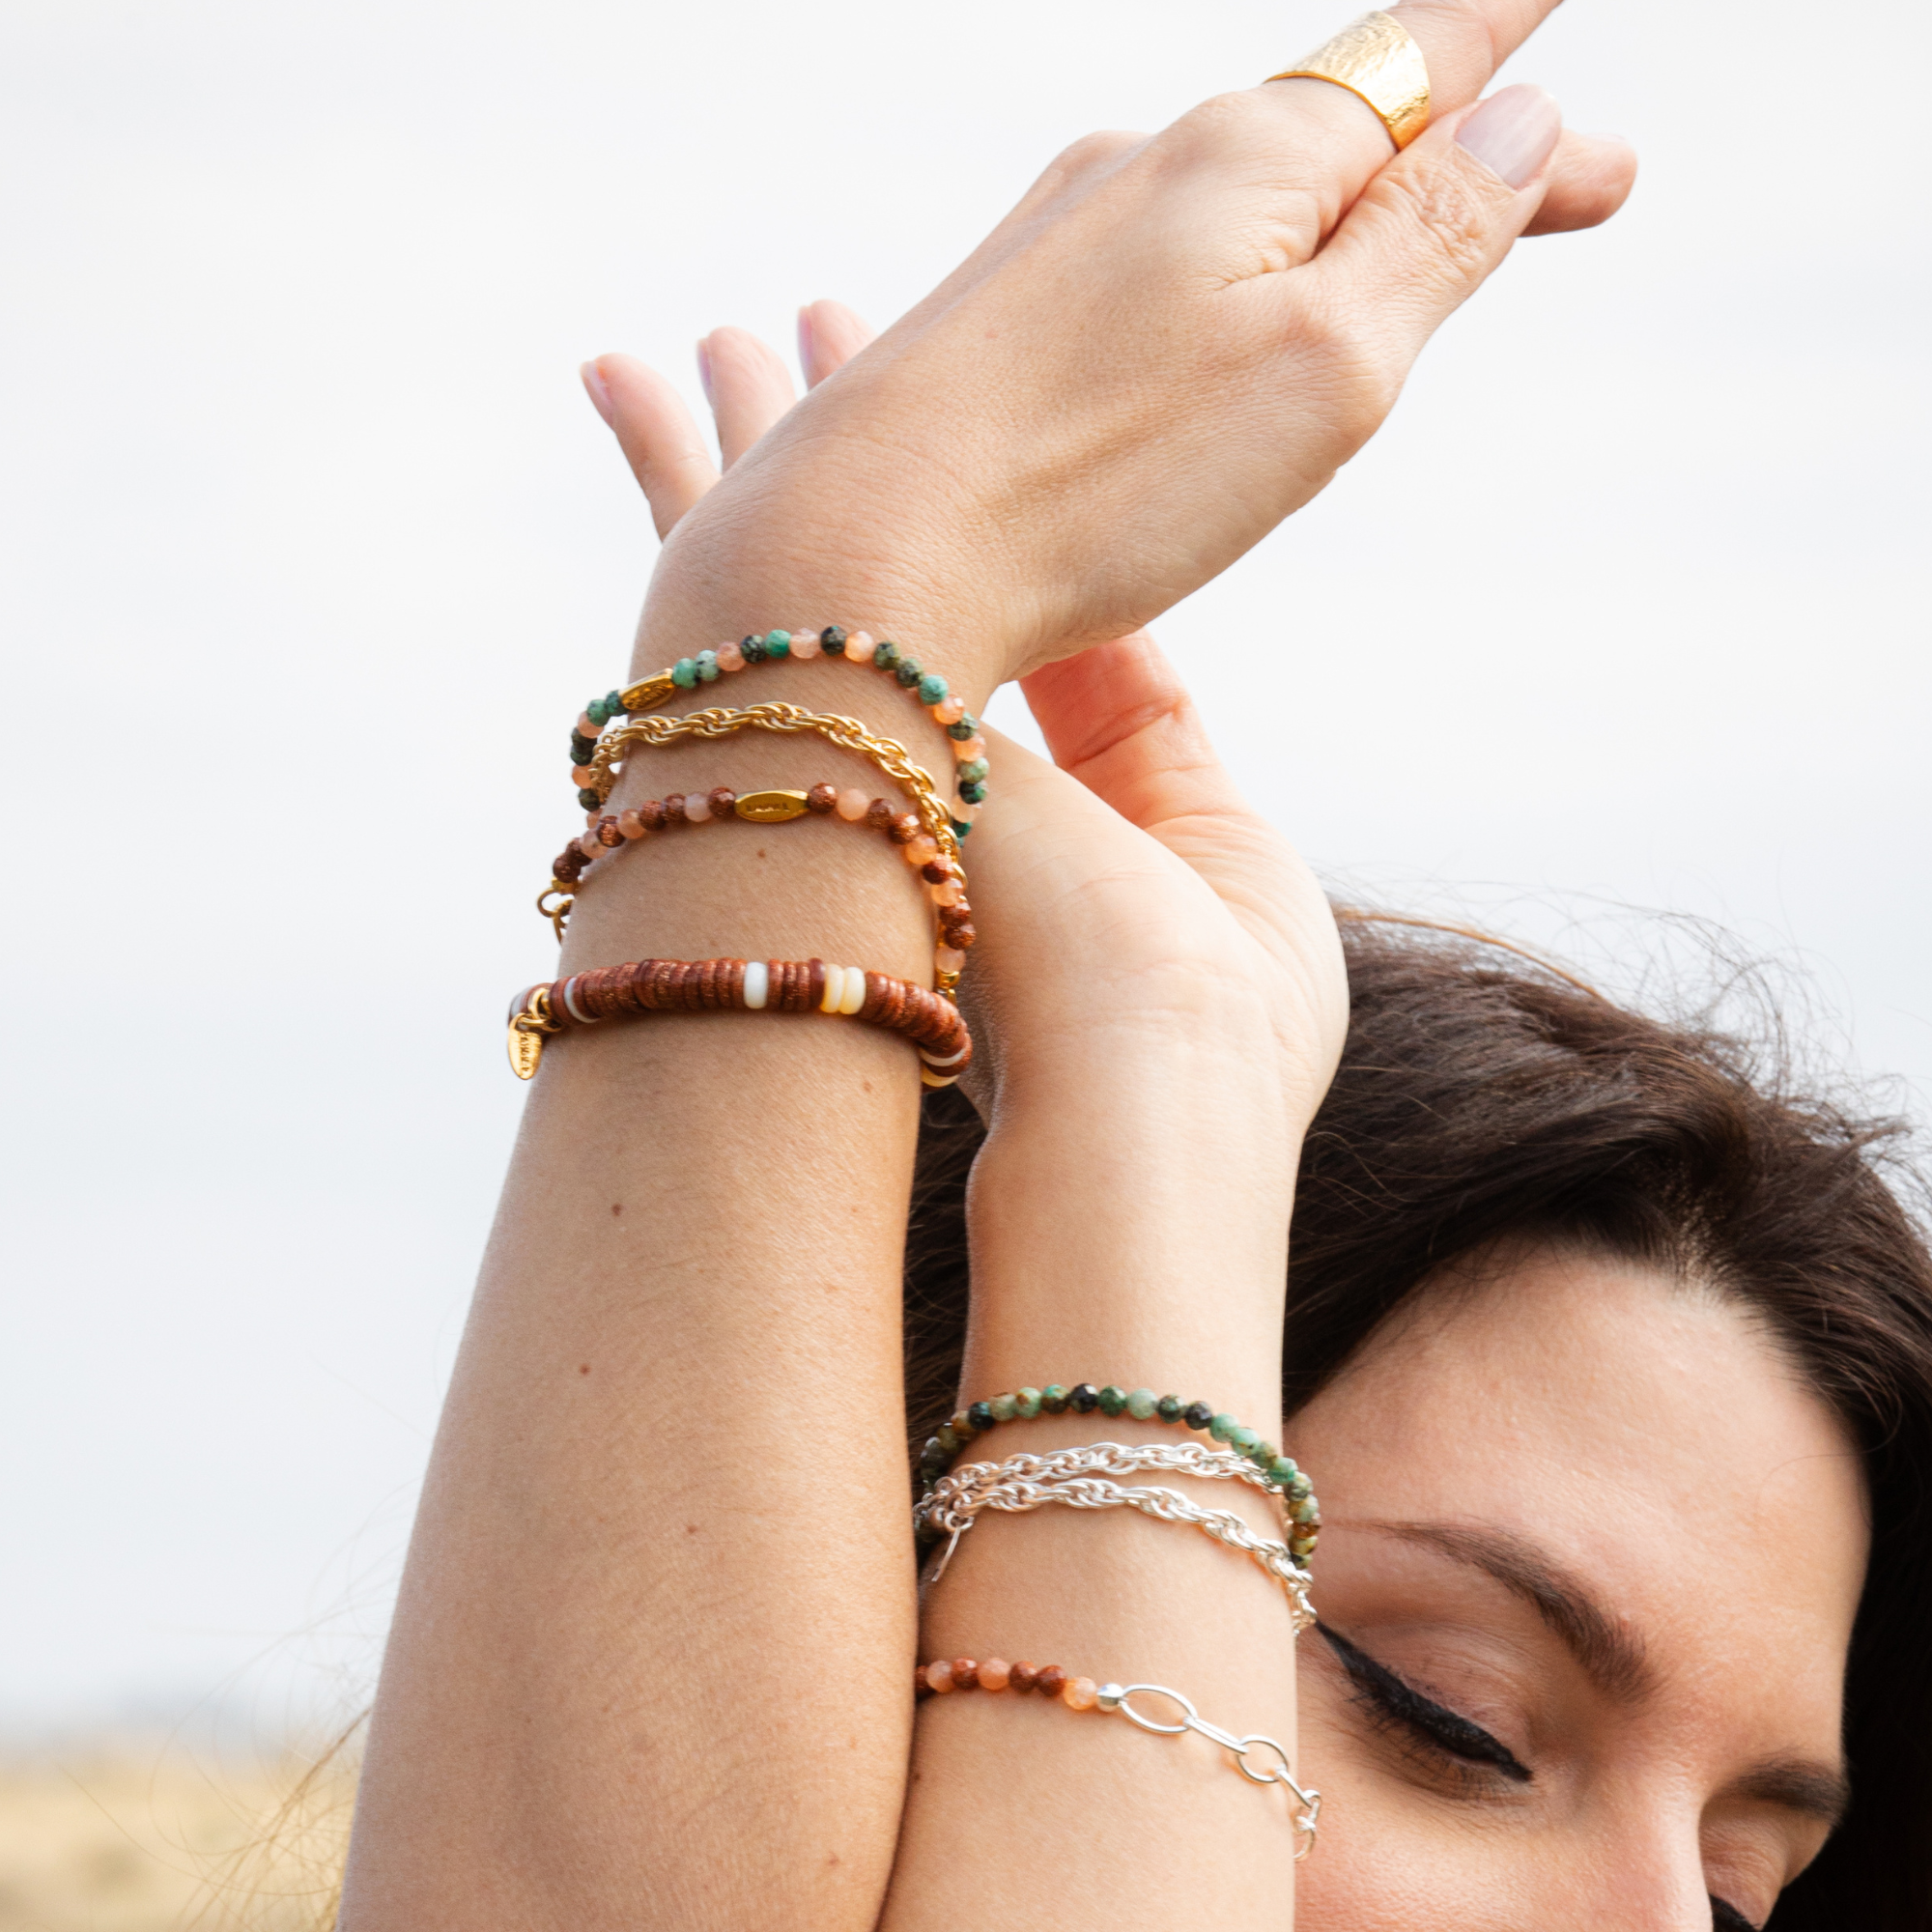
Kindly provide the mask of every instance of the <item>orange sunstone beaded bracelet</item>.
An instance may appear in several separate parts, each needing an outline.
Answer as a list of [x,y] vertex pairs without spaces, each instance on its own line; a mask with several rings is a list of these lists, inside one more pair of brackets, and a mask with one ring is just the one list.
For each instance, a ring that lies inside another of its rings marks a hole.
[[694,961],[649,959],[596,969],[527,988],[510,1007],[508,1047],[512,1067],[524,1080],[535,1076],[546,1039],[573,1029],[653,1012],[738,1010],[846,1015],[904,1036],[918,1047],[923,1084],[938,1088],[952,1084],[971,1064],[972,1042],[965,1021],[950,1000],[907,980],[822,961],[750,961],[733,957]]
[[[1277,1741],[1261,1733],[1238,1736],[1202,1718],[1190,1698],[1167,1687],[1149,1683],[1122,1685],[1070,1674],[1059,1666],[960,1658],[935,1661],[916,1666],[913,1685],[916,1702],[975,1690],[992,1692],[1035,1693],[1075,1711],[1122,1716],[1143,1731],[1171,1738],[1194,1731],[1234,1754],[1235,1767],[1250,1783],[1281,1786],[1292,1794],[1297,1807],[1293,1822],[1301,1841],[1294,1854],[1298,1861],[1313,1848],[1321,1805],[1321,1793],[1298,1785],[1287,1751]],[[1179,1719],[1166,1722],[1134,1707],[1136,1698],[1163,1698],[1175,1707]],[[1248,1761],[1258,1755],[1265,1768],[1257,1770]]]
[[561,940],[572,901],[567,898],[554,907],[545,903],[554,895],[575,892],[587,867],[611,853],[679,826],[736,818],[759,824],[784,823],[811,813],[883,834],[917,875],[934,908],[938,934],[934,967],[943,987],[957,978],[976,934],[961,867],[924,829],[919,814],[897,810],[891,801],[822,781],[807,790],[772,789],[741,794],[722,785],[707,792],[674,793],[615,814],[603,813],[553,862],[553,883],[539,898],[538,909],[553,922]]

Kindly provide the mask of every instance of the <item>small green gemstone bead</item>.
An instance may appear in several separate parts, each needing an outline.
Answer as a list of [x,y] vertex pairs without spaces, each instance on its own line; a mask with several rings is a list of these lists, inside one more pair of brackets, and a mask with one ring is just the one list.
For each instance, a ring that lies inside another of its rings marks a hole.
[[1320,1520],[1319,1506],[1312,1496],[1294,1501],[1289,1513],[1295,1522],[1306,1525],[1319,1526]]
[[951,820],[951,828],[956,838],[963,840],[971,832],[973,828],[971,822],[964,822],[956,820]]
[[1223,1443],[1228,1442],[1235,1430],[1240,1426],[1236,1418],[1229,1414],[1217,1413],[1212,1417],[1208,1427],[1208,1432],[1212,1438]]
[[977,783],[985,780],[989,775],[989,762],[983,758],[977,758],[960,764],[956,768],[956,777],[966,782]]
[[1016,1397],[1010,1393],[1000,1393],[988,1400],[987,1406],[996,1422],[1009,1422],[1014,1419],[1017,1412]]
[[958,793],[962,800],[970,804],[977,805],[982,803],[987,795],[987,787],[982,781],[961,781],[957,787]]
[[980,727],[979,722],[970,713],[963,716],[948,727],[949,735],[954,740],[963,742],[977,735]]
[[1153,1418],[1157,1400],[1150,1389],[1139,1388],[1127,1393],[1125,1404],[1126,1412],[1135,1419],[1144,1421]]
[[922,704],[932,705],[942,702],[949,694],[949,685],[945,678],[935,673],[925,673],[919,681],[919,697]]
[[1047,1386],[1041,1393],[1041,1406],[1045,1413],[1057,1415],[1065,1412],[1070,1397],[1070,1390],[1065,1385],[1054,1383]]
[[608,722],[611,714],[610,708],[603,699],[592,699],[585,707],[585,714],[593,724],[600,727]]
[[621,691],[613,690],[606,696],[605,702],[610,715],[613,717],[627,714]]
[[1289,1482],[1287,1487],[1292,1497],[1298,1501],[1312,1495],[1312,1484],[1306,1474],[1298,1472]]
[[765,645],[761,638],[754,633],[741,639],[739,648],[743,657],[747,663],[754,663],[763,661],[767,655]]
[[1250,1428],[1238,1425],[1230,1431],[1226,1438],[1229,1445],[1244,1455],[1251,1453],[1260,1444],[1262,1439],[1257,1432]]
[[581,808],[587,811],[597,810],[601,809],[602,802],[594,789],[586,787],[578,790],[578,800]]
[[698,678],[705,682],[714,681],[722,674],[715,651],[707,649],[698,653],[694,661]]
[[950,1423],[942,1426],[933,1440],[948,1457],[954,1456],[963,1445]]
[[1206,1403],[1196,1402],[1184,1407],[1181,1419],[1188,1428],[1197,1432],[1208,1431],[1213,1419],[1213,1412]]
[[1156,1413],[1161,1421],[1171,1424],[1179,1422],[1181,1418],[1183,1411],[1183,1405],[1179,1397],[1171,1394],[1160,1397],[1155,1406]]
[[1034,1419],[1040,1413],[1043,1399],[1041,1390],[1026,1387],[1015,1392],[1013,1399],[1016,1417],[1023,1419]]
[[594,753],[596,741],[582,737],[580,733],[573,732],[570,748],[572,765],[585,763]]
[[901,655],[899,647],[896,643],[890,640],[884,640],[877,644],[873,653],[872,660],[875,667],[882,668],[891,668],[898,663]]
[[902,658],[893,670],[896,681],[901,687],[911,690],[920,683],[923,675],[923,668],[916,661]]
[[1265,1473],[1273,1484],[1284,1489],[1293,1481],[1296,1473],[1296,1465],[1292,1459],[1278,1456],[1269,1463]]
[[697,681],[697,673],[695,660],[688,658],[678,660],[672,668],[671,673],[673,682],[678,688],[687,689],[695,688]]
[[783,631],[774,631],[766,634],[763,640],[766,654],[770,659],[779,660],[786,658],[790,655],[790,634]]
[[970,1406],[966,1411],[968,1422],[976,1432],[984,1433],[991,1430],[997,1423],[989,1403],[979,1401]]
[[1117,1417],[1126,1408],[1128,1399],[1125,1391],[1115,1385],[1109,1384],[1101,1387],[1098,1392],[1098,1406],[1102,1413],[1110,1417]]

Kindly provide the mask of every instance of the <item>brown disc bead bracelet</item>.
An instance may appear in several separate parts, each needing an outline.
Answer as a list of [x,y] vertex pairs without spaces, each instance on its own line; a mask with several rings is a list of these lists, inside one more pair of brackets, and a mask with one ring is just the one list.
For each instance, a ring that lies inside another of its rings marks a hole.
[[575,892],[588,867],[608,853],[677,827],[734,817],[759,824],[779,824],[814,814],[883,834],[919,877],[936,912],[935,970],[943,989],[954,983],[976,936],[962,867],[929,834],[918,814],[858,788],[820,782],[808,790],[771,789],[739,794],[727,787],[653,799],[620,813],[600,815],[553,861],[553,883],[539,898],[538,909],[553,922],[561,940],[571,902],[548,904],[554,895]]
[[534,1077],[548,1037],[609,1020],[651,1013],[729,1010],[838,1013],[906,1036],[919,1050],[923,1084],[932,1087],[950,1086],[971,1064],[972,1042],[965,1021],[950,1000],[907,980],[822,961],[753,961],[719,958],[696,961],[648,959],[597,969],[527,988],[511,1006],[508,1047],[512,1067],[522,1079]]

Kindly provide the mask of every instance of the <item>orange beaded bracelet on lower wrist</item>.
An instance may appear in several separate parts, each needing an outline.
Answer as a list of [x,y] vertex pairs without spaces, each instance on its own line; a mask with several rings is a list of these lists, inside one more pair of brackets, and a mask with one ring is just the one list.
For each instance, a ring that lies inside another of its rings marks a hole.
[[697,961],[649,959],[587,971],[557,981],[530,986],[511,1006],[508,1046],[512,1068],[524,1079],[534,1077],[546,1038],[576,1028],[654,1012],[732,1010],[839,1013],[903,1035],[918,1047],[924,1086],[950,1086],[971,1065],[972,1041],[963,1017],[948,999],[907,980],[818,960],[771,962],[717,958]]

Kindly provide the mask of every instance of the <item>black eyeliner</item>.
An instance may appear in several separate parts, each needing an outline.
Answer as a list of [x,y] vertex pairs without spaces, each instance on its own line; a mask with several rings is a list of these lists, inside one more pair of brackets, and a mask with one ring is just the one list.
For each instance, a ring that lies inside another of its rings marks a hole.
[[1758,1928],[1729,1902],[1715,1895],[1710,1895],[1714,1932],[1758,1932]]
[[[1514,1782],[1527,1783],[1534,1776],[1501,1742],[1470,1720],[1426,1697],[1386,1667],[1322,1623],[1316,1626],[1354,1684],[1379,1707],[1441,1749],[1465,1760],[1490,1767]],[[1736,1932],[1733,1926],[1720,1926],[1718,1932]],[[1754,1930],[1740,1918],[1747,1932]]]

